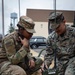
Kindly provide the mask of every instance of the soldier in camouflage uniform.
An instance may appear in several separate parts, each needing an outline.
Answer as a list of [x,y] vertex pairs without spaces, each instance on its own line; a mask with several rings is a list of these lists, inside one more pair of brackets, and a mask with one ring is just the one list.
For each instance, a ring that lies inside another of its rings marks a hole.
[[62,12],[56,12],[56,14],[53,12],[52,12],[49,17],[51,27],[54,31],[48,36],[46,49],[46,53],[44,59],[44,64],[43,69],[45,65],[46,68],[48,68],[48,67],[52,62],[52,61],[54,58],[54,52],[56,49],[56,69],[58,73],[58,75],[75,75],[75,28],[68,26],[65,24],[65,19]]
[[38,68],[39,70],[42,63],[42,60],[39,58],[33,58],[30,52],[29,44],[29,40],[32,36],[34,32],[35,33],[34,27],[35,25],[32,19],[26,16],[21,16],[19,21],[17,25],[18,26],[18,30],[15,31],[4,37],[3,41],[2,42],[2,47],[3,47],[0,53],[0,75],[29,75],[33,74],[33,75],[37,74],[35,75],[40,75],[40,71],[39,73]]

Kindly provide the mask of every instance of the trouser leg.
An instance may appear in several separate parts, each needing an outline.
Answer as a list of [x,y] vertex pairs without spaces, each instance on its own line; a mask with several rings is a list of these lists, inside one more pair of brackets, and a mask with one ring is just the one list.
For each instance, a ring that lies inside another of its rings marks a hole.
[[5,70],[0,74],[3,75],[27,75],[25,71],[20,67],[16,65],[7,65],[9,66],[5,69],[7,70]]
[[73,63],[71,64],[67,67],[67,68],[65,72],[65,75],[75,75],[75,64]]

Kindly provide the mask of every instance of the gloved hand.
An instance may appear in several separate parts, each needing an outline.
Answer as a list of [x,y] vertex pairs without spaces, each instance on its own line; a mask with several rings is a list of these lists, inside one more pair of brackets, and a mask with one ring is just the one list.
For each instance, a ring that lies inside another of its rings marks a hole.
[[43,63],[41,67],[42,71],[43,71],[47,69],[48,69],[48,68],[47,64]]

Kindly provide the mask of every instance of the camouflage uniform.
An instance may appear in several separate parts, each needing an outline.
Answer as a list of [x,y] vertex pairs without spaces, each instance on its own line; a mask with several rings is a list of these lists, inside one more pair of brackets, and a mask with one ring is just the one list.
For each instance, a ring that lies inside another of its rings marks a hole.
[[52,62],[52,61],[54,58],[54,50],[56,50],[56,66],[58,67],[56,67],[58,74],[59,75],[75,75],[75,28],[70,27],[66,25],[66,32],[62,35],[64,36],[59,36],[54,30],[48,37],[47,42],[47,46],[45,58],[45,64],[47,64],[49,66]]
[[[33,58],[30,52],[30,49],[29,49],[22,45],[22,43],[21,43],[19,38],[18,31],[15,31],[13,32],[8,35],[4,37],[2,44],[3,47],[0,53],[0,75],[28,75],[26,74],[30,75],[32,74],[30,74],[31,70],[29,71],[27,70],[29,70],[28,65],[28,60],[33,59]],[[30,18],[26,17],[26,19],[23,15],[20,19],[19,23],[21,24],[19,25],[24,25],[26,30],[27,28],[29,33],[29,31],[33,33],[35,32],[34,27],[34,23],[30,23],[32,22],[33,22]],[[39,60],[39,62],[34,64],[36,65],[34,69],[33,67],[33,71],[35,68],[37,71],[37,69],[42,63],[42,61],[43,60],[39,59],[36,60],[35,58],[35,62],[37,62]],[[37,63],[41,62],[40,64]],[[35,75],[34,72],[33,75]],[[37,74],[39,75],[38,72]],[[29,23],[27,23],[28,21]],[[38,64],[39,66],[37,66]],[[29,74],[27,73],[29,72]]]

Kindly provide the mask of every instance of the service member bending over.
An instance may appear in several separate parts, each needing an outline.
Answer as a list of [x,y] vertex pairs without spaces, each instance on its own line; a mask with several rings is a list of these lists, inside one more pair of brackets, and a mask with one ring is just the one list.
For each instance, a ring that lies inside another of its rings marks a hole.
[[47,43],[46,52],[44,60],[44,64],[43,69],[45,65],[46,69],[52,62],[52,61],[54,58],[54,53],[56,49],[56,60],[57,58],[56,63],[56,69],[58,73],[58,75],[75,75],[75,28],[71,27],[66,25],[65,22],[66,22],[62,12],[56,12],[56,16],[55,13],[54,12],[50,14],[49,18],[51,27],[54,31],[48,36]]
[[[42,63],[42,60],[40,58],[36,58],[38,59],[32,57],[30,51],[29,45],[29,41],[33,34],[34,32],[35,34],[35,32],[34,28],[35,24],[32,19],[26,16],[21,16],[19,21],[17,25],[18,26],[18,30],[15,31],[11,33],[4,37],[2,44],[3,48],[0,53],[2,56],[0,58],[0,75],[29,75],[33,74],[33,75],[37,74],[35,75],[40,75],[40,72],[38,70],[40,67]],[[37,73],[34,73],[35,72]]]

